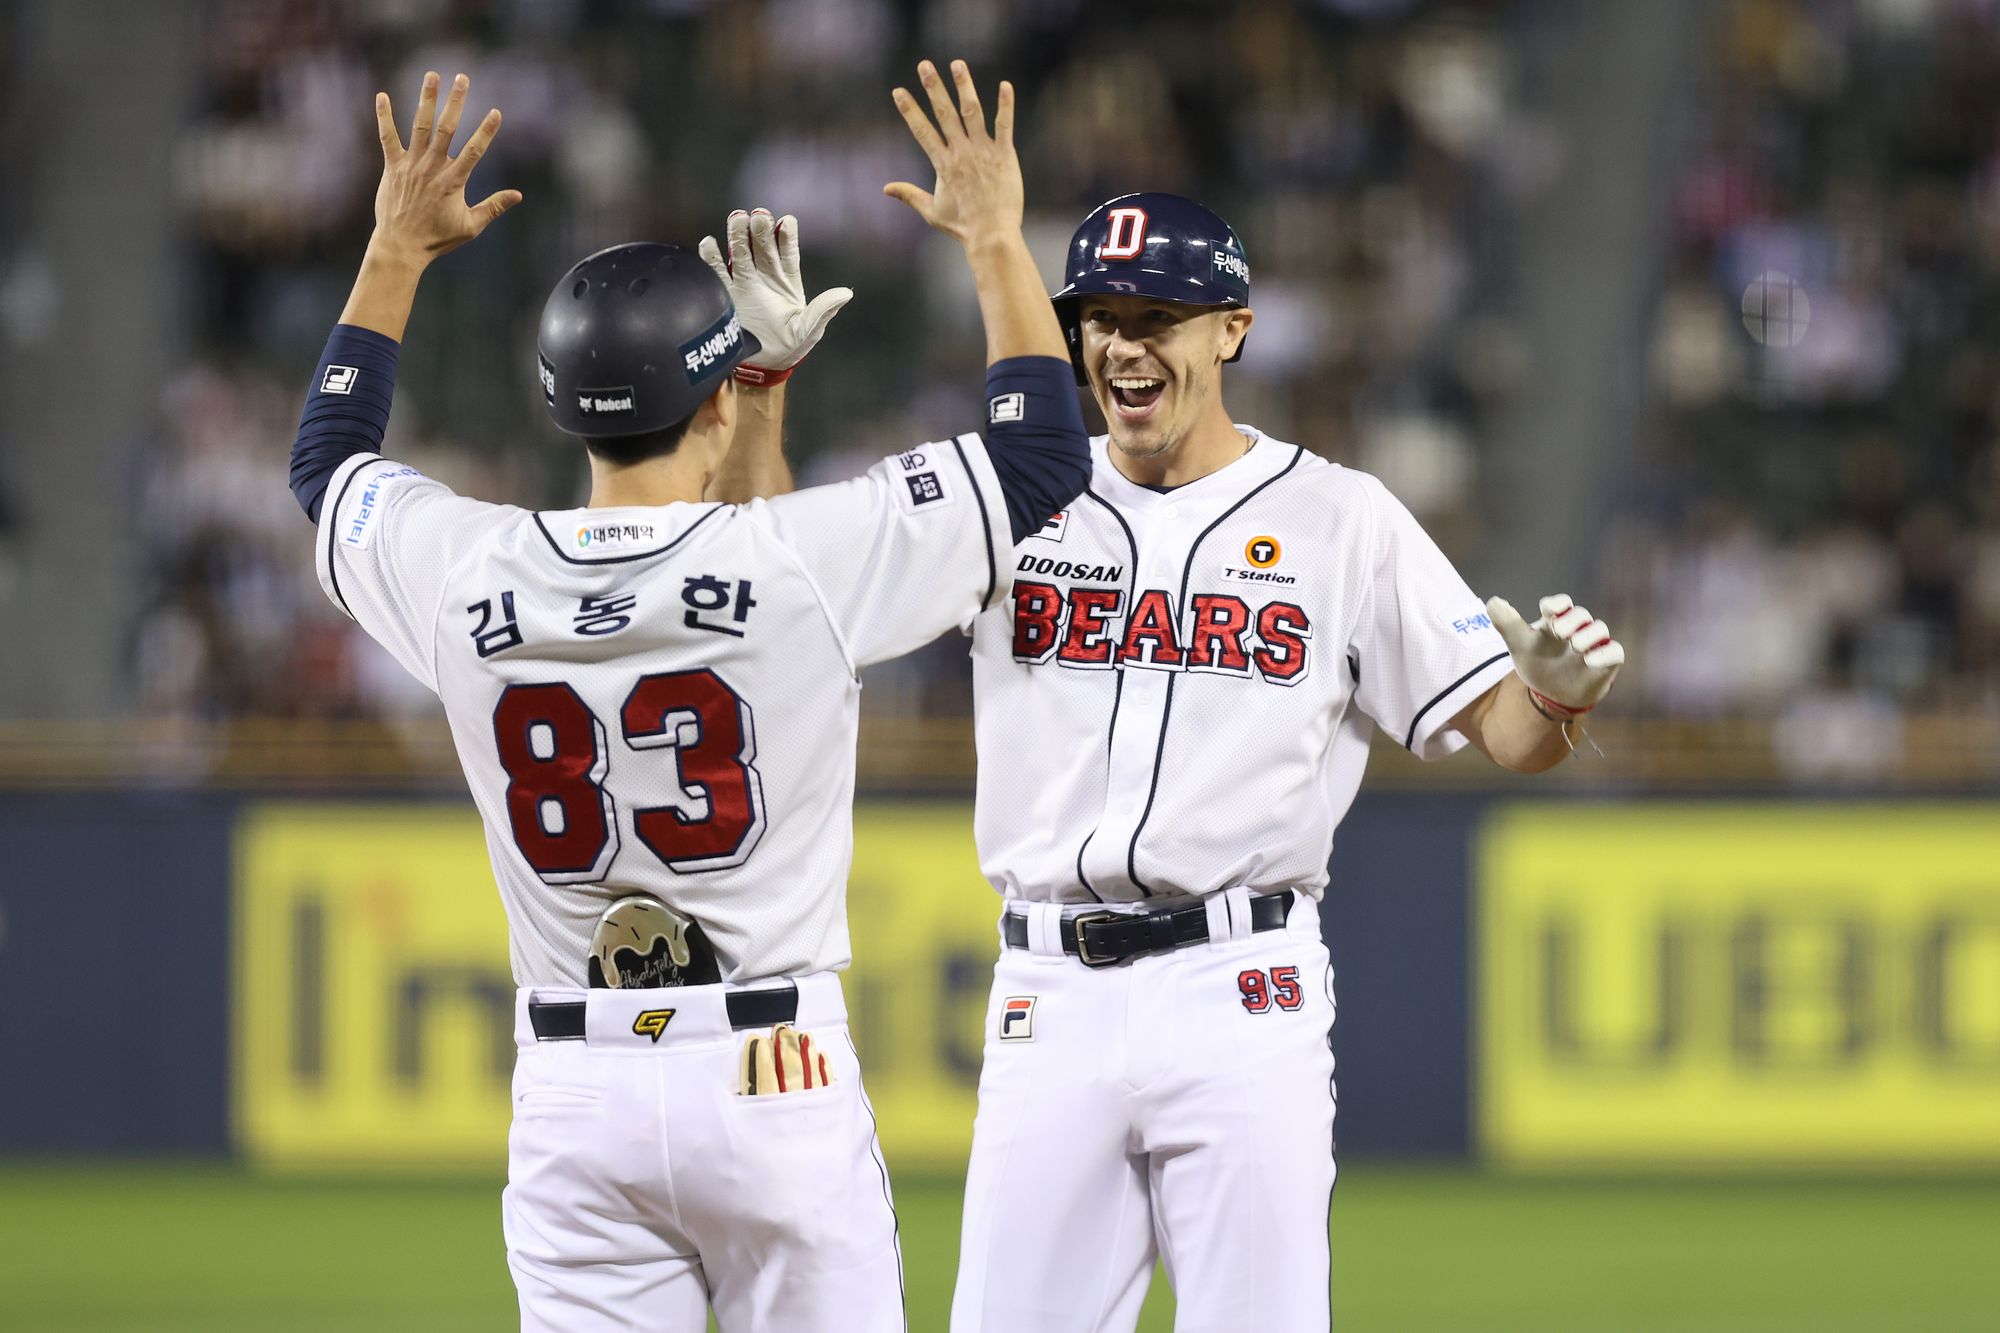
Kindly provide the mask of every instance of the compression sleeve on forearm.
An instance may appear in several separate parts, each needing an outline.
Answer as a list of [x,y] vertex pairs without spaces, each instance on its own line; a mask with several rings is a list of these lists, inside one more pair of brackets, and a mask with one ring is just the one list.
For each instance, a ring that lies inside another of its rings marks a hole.
[[317,523],[326,487],[341,462],[358,453],[379,452],[389,419],[400,347],[397,341],[373,331],[346,324],[336,324],[310,386],[291,456],[290,485],[307,516]]
[[1037,356],[1007,358],[989,365],[987,376],[989,419],[986,435],[989,456],[1006,502],[1013,539],[1017,542],[1040,529],[1083,490],[1092,471],[1089,447],[1071,365],[1066,359]]

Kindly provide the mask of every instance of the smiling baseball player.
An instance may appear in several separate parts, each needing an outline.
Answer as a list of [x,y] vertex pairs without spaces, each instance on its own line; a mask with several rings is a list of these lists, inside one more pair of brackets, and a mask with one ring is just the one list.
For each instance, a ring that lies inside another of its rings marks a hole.
[[1010,601],[977,619],[973,646],[979,762],[976,833],[984,873],[1007,898],[986,1038],[952,1325],[960,1333],[1076,1333],[1133,1328],[1158,1253],[1178,1296],[1177,1331],[1324,1330],[1329,1326],[1328,1216],[1334,1180],[1333,984],[1317,915],[1335,828],[1354,797],[1376,727],[1425,759],[1474,744],[1507,768],[1538,772],[1571,752],[1566,726],[1605,696],[1624,654],[1606,627],[1565,597],[1546,598],[1532,626],[1499,598],[1482,605],[1404,507],[1374,479],[1229,419],[1219,386],[1252,329],[1248,262],[1233,230],[1205,207],[1171,194],[1131,194],[1098,207],[1074,235],[1057,304],[1077,371],[1107,419],[1085,495],[1017,548]]
[[[501,122],[491,111],[455,158],[449,152],[468,86],[460,75],[441,109],[428,74],[407,147],[377,97],[385,164],[369,251],[307,398],[291,466],[295,493],[318,525],[317,572],[329,596],[441,698],[487,837],[520,989],[504,1234],[526,1330],[702,1330],[711,1305],[723,1331],[903,1329],[900,1261],[892,1206],[836,975],[850,960],[845,912],[860,667],[913,649],[1003,599],[1006,550],[1078,493],[1089,462],[1061,335],[1024,242],[1011,87],[1003,83],[991,132],[965,66],[956,65],[957,105],[928,63],[920,71],[939,126],[900,88],[895,102],[938,173],[933,192],[898,182],[890,191],[964,247],[987,327],[989,395],[1011,405],[987,431],[917,446],[847,483],[740,506],[703,497],[754,481],[728,462],[741,417],[752,437],[775,428],[774,395],[847,294],[804,300],[794,220],[732,214],[728,254],[635,243],[593,254],[563,275],[545,305],[538,342],[540,382],[551,417],[587,451],[593,486],[586,508],[538,513],[469,499],[381,455],[400,342],[427,262],[477,235],[520,196],[506,190],[468,209],[461,191]],[[746,456],[767,456],[770,440],[747,439]]]

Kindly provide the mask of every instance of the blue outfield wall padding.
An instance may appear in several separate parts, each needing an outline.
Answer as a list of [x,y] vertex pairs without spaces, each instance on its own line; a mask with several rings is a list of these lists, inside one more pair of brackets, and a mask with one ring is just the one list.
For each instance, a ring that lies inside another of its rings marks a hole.
[[1389,1153],[1462,1156],[1469,1152],[1470,991],[1468,855],[1471,835],[1490,798],[1439,794],[1362,794],[1338,830],[1321,918],[1335,972],[1336,1141],[1339,1154]]
[[[127,1153],[223,1154],[230,1151],[231,861],[239,796],[126,790],[0,796],[0,1034],[0,1155]],[[1322,920],[1336,972],[1337,1141],[1341,1154],[1395,1153],[1462,1156],[1469,1150],[1469,993],[1468,846],[1486,798],[1393,793],[1361,797],[1339,832]]]
[[8,1071],[0,1098],[0,1153],[225,1153],[228,1149],[228,1020],[230,851],[233,803],[224,796],[179,793],[80,792],[6,795],[0,801],[0,1070]]

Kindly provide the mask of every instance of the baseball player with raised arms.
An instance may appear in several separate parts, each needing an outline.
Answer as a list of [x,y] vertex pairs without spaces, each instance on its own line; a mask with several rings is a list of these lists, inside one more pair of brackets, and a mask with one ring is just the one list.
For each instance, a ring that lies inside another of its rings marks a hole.
[[1085,495],[1017,548],[1011,598],[977,618],[973,646],[979,759],[976,832],[983,871],[1007,899],[985,1045],[952,1324],[959,1333],[1076,1333],[1133,1328],[1157,1253],[1176,1288],[1179,1333],[1328,1329],[1333,1120],[1332,979],[1317,912],[1336,826],[1354,798],[1376,726],[1427,760],[1472,744],[1508,769],[1543,771],[1571,752],[1566,726],[1605,696],[1624,654],[1605,626],[1564,596],[1545,598],[1533,625],[1498,598],[1482,604],[1406,509],[1376,479],[1231,421],[1221,398],[1222,367],[1241,355],[1253,322],[1245,251],[1225,221],[1187,198],[1144,192],[1105,202],[1074,233],[1056,302],[1077,372],[1107,419]]
[[[1022,185],[1012,141],[1013,92],[1002,83],[991,132],[967,70],[955,65],[956,103],[928,62],[919,71],[939,126],[900,88],[895,103],[938,172],[934,191],[899,182],[889,190],[965,248],[986,325],[991,427],[909,449],[854,481],[737,506],[704,495],[760,482],[756,468],[729,464],[738,425],[774,432],[781,380],[810,349],[847,293],[803,299],[794,220],[733,214],[727,261],[711,240],[700,257],[665,244],[620,245],[579,262],[548,298],[538,340],[540,381],[551,417],[587,451],[592,483],[587,507],[542,513],[469,499],[381,454],[400,343],[424,266],[479,233],[520,197],[506,190],[468,208],[462,188],[501,123],[496,110],[450,155],[468,84],[460,75],[440,108],[436,74],[426,76],[407,146],[377,95],[385,165],[367,257],[310,389],[291,463],[294,492],[318,525],[317,572],[329,596],[441,698],[487,837],[519,987],[516,1079],[503,1229],[525,1330],[702,1330],[711,1307],[725,1332],[904,1329],[896,1220],[836,976],[850,959],[845,917],[859,668],[913,649],[1004,599],[1007,550],[1078,494],[1089,466],[1061,332],[1021,235]],[[776,451],[749,439],[752,463]]]

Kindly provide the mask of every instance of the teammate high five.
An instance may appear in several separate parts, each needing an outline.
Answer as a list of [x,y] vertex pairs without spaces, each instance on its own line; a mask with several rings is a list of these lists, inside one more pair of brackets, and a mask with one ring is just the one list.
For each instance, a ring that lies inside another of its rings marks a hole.
[[449,151],[469,85],[460,75],[440,110],[436,75],[426,77],[408,144],[377,97],[385,168],[368,255],[308,393],[291,467],[295,494],[319,527],[316,567],[327,594],[441,698],[476,803],[510,930],[519,1044],[504,1226],[525,1329],[703,1329],[711,1305],[724,1331],[903,1329],[895,1220],[835,974],[849,962],[845,908],[860,667],[907,651],[1001,603],[1009,548],[1076,496],[1089,462],[1057,324],[1023,242],[1011,88],[1002,84],[991,132],[965,66],[954,65],[955,98],[928,62],[919,71],[937,125],[900,89],[896,104],[938,173],[934,189],[890,189],[964,248],[987,328],[992,426],[905,450],[855,481],[740,506],[705,497],[754,486],[773,442],[776,394],[845,298],[805,301],[795,227],[757,214],[731,220],[729,261],[650,242],[618,246],[580,261],[557,281],[541,316],[537,375],[552,420],[583,443],[593,484],[585,508],[537,512],[472,499],[381,455],[399,348],[419,280],[430,259],[474,238],[520,196],[508,190],[468,207],[462,188],[501,123],[491,111],[456,157]]

